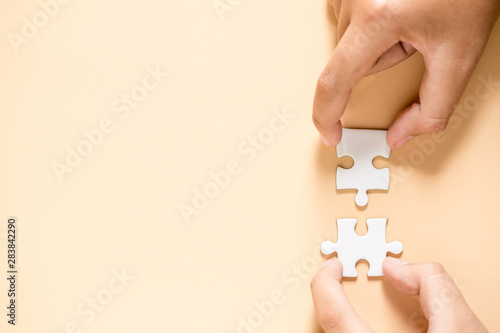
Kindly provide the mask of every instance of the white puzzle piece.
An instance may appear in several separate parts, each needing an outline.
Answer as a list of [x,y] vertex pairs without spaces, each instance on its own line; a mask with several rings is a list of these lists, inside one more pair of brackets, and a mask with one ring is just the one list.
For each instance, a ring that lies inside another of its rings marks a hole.
[[321,244],[321,252],[326,255],[336,252],[343,265],[343,277],[357,277],[356,264],[359,260],[364,259],[368,261],[370,266],[367,276],[383,276],[382,263],[388,252],[395,254],[400,254],[403,250],[403,244],[397,240],[387,244],[385,238],[387,218],[375,218],[367,219],[368,232],[363,236],[356,235],[355,228],[357,220],[353,218],[337,219],[338,232],[337,243],[326,241]]
[[337,175],[336,179],[337,189],[358,189],[355,201],[358,206],[366,206],[368,202],[367,191],[372,189],[389,190],[389,168],[377,169],[373,166],[372,160],[377,156],[389,158],[391,151],[386,141],[387,131],[383,130],[343,129],[342,139],[337,146],[337,157],[347,156],[353,157],[354,163],[353,168],[345,169],[341,167],[337,167]]

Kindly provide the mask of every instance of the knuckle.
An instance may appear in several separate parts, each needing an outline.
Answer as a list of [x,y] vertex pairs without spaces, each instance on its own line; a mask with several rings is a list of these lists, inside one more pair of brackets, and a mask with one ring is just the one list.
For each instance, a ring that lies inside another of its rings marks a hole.
[[335,77],[328,71],[324,71],[320,76],[317,81],[317,90],[325,95],[329,95],[333,93],[332,92],[336,90],[337,86]]
[[315,127],[319,130],[321,130],[323,127],[323,123],[319,118],[319,116],[315,113],[314,109],[313,111],[312,120]]
[[429,262],[427,266],[427,272],[429,276],[437,276],[446,275],[447,273],[443,265],[439,263],[435,262]]
[[401,8],[401,4],[405,2],[401,0],[376,0],[378,1],[374,1],[375,7],[376,5],[379,10],[383,10],[385,12],[395,13]]
[[430,134],[443,132],[446,128],[449,120],[448,118],[434,118],[426,116],[422,125],[424,134]]
[[421,285],[434,285],[439,282],[440,283],[443,281],[448,281],[449,276],[442,264],[435,262],[429,262],[428,264],[427,262],[422,275]]
[[312,291],[313,291],[319,288],[323,283],[322,284],[323,275],[323,271],[321,268],[313,277],[310,282],[310,287]]
[[389,12],[391,5],[390,7],[391,0],[379,0],[377,1],[371,1],[369,7],[369,18],[375,19],[381,15],[385,14]]
[[370,1],[367,9],[364,14],[364,20],[365,24],[373,24],[378,25],[378,29],[387,29],[387,27],[393,27],[393,28],[399,25],[395,23],[400,21],[400,4],[401,0],[379,0],[375,1]]
[[483,50],[483,47],[479,46],[475,47],[473,45],[479,42],[475,41],[470,41],[471,48],[458,55],[458,59],[460,59],[456,61],[456,71],[459,77],[464,80],[469,79],[472,75],[481,57],[482,52],[476,50]]
[[338,327],[343,317],[342,313],[342,309],[336,308],[328,308],[330,309],[326,309],[318,311],[317,314],[318,321],[319,323],[325,331],[330,331]]
[[315,275],[314,275],[310,282],[310,288],[311,290],[315,290],[317,288],[318,282],[318,273]]

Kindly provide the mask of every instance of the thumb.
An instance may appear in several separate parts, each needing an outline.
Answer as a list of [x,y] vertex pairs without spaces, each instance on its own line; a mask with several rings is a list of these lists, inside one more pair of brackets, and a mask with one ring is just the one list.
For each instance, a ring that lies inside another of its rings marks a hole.
[[336,258],[330,260],[316,273],[311,282],[311,288],[314,305],[319,323],[326,333],[333,332],[372,332],[368,325],[357,315],[345,294],[340,282],[342,278],[343,267],[341,262]]
[[423,134],[437,133],[441,132],[445,129],[452,114],[459,102],[475,67],[477,60],[467,60],[470,56],[467,57],[454,54],[432,54],[427,56],[424,55],[426,70],[422,82],[419,96],[420,102],[409,107],[402,111],[396,118],[388,132],[387,139],[388,145],[393,149],[398,149],[414,137]]
[[413,295],[420,295],[421,308],[429,323],[429,332],[439,331],[440,332],[482,332],[485,328],[470,309],[460,291],[453,280],[444,269],[442,265],[435,263],[407,264],[395,258],[387,257],[383,263],[383,270],[386,277],[397,289],[406,294]]

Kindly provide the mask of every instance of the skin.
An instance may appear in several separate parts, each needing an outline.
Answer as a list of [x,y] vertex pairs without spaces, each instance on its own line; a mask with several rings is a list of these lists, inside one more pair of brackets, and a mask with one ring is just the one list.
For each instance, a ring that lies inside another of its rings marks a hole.
[[[465,332],[488,332],[467,304],[455,283],[445,270],[442,265],[435,263],[408,264],[397,259],[388,257],[383,261],[383,270],[387,280],[394,284],[397,289],[406,295],[419,295],[422,310],[429,323],[428,332],[432,333]],[[317,273],[311,281],[311,289],[318,321],[326,333],[360,332],[374,332],[357,314],[347,298],[341,285],[342,273],[342,263],[336,258],[327,262]]]
[[419,94],[419,101],[399,113],[388,131],[387,142],[392,149],[398,149],[414,137],[422,134],[437,133],[443,131],[459,101],[483,52],[493,27],[499,15],[500,7],[500,0],[330,0],[338,22],[338,45],[318,80],[313,105],[313,121],[321,136],[322,142],[328,146],[335,146],[341,141],[342,125],[340,119],[344,112],[353,87],[364,77],[393,66],[411,56],[417,51],[423,55],[426,68]]

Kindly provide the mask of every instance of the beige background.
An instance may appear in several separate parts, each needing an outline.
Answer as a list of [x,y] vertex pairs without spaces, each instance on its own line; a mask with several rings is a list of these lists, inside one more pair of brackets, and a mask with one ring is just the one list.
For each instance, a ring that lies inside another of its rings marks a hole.
[[[6,271],[6,220],[9,215],[18,217],[18,326],[9,327],[2,309],[1,332],[237,332],[239,317],[256,325],[254,332],[318,332],[309,290],[309,281],[324,259],[319,257],[319,242],[336,239],[335,218],[358,217],[358,232],[366,232],[365,218],[388,217],[387,240],[401,240],[406,247],[401,258],[409,262],[441,261],[460,286],[470,305],[492,332],[499,331],[500,284],[498,259],[500,230],[499,195],[500,92],[498,88],[478,103],[477,90],[488,93],[477,78],[500,80],[500,26],[496,28],[484,56],[464,96],[472,109],[457,116],[438,144],[428,136],[414,141],[376,166],[389,165],[393,179],[389,193],[371,193],[368,207],[361,211],[354,206],[354,192],[335,192],[335,166],[349,164],[349,159],[337,160],[334,149],[323,148],[310,119],[315,83],[334,46],[335,27],[325,1],[242,1],[221,20],[210,1],[69,1],[16,52],[8,39],[9,33],[21,34],[24,16],[30,21],[42,9],[36,0],[0,2],[0,106],[1,270]],[[362,81],[355,91],[344,120],[351,127],[387,128],[398,111],[415,98],[424,66],[417,55],[398,67]],[[400,294],[384,280],[366,280],[367,263],[359,263],[359,280],[343,282],[346,292],[361,316],[378,332],[425,332],[417,299]],[[239,165],[239,174],[187,224],[179,212],[179,204],[191,205],[194,188],[201,189],[211,181],[210,172],[218,172],[234,159]],[[60,182],[51,166],[56,161],[64,164],[67,145],[74,148],[85,139],[81,131],[97,128],[103,119],[110,119],[115,129]],[[170,72],[169,76],[123,120],[111,110],[112,102],[141,83],[148,66]],[[261,133],[274,116],[274,108],[296,115],[251,162],[237,150],[249,137]],[[106,303],[93,318],[77,312],[90,298],[97,298]],[[110,284],[116,287],[114,274],[123,270],[132,278],[120,292],[110,293]],[[272,298],[280,301],[259,318],[255,302],[266,304]],[[6,279],[0,279],[1,309],[6,307]],[[443,306],[447,297],[439,297],[435,306]]]

